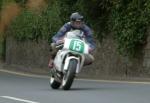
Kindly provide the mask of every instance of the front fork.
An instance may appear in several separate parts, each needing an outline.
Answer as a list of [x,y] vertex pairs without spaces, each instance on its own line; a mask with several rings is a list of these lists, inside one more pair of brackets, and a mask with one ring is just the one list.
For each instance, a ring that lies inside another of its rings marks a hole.
[[71,59],[76,59],[78,62],[76,70],[76,73],[79,73],[81,69],[80,60],[80,58],[73,56],[68,56],[70,57],[66,57],[63,69],[63,72],[66,72],[68,69],[69,63]]

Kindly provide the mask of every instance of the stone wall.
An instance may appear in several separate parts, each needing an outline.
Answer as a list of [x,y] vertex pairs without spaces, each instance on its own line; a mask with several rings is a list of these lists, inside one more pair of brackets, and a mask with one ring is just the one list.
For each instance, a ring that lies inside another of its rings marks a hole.
[[9,64],[13,64],[22,65],[26,67],[41,68],[45,68],[47,66],[48,62],[48,57],[50,52],[49,51],[49,46],[47,42],[43,40],[44,41],[40,40],[37,42],[27,41],[23,42],[17,41],[10,37],[8,37],[6,41],[6,63]]
[[[145,54],[140,55],[135,59],[129,60],[128,58],[120,56],[117,52],[116,49],[116,44],[113,39],[114,38],[110,36],[106,38],[105,37],[102,43],[97,42],[97,48],[94,54],[95,60],[95,61],[92,65],[85,67],[84,68],[81,73],[80,76],[84,77],[87,76],[94,77],[107,78],[120,77],[118,78],[135,77],[149,77],[150,75],[147,71],[150,71],[148,70],[150,67],[150,41],[147,45],[145,50]],[[21,42],[16,41],[12,38],[8,37],[6,43],[6,63],[8,64],[12,64],[21,65],[27,68],[40,68],[43,70],[48,70],[47,66],[48,62],[49,52],[49,46],[46,41],[32,42],[31,41]]]
[[105,38],[102,43],[97,43],[97,48],[95,52],[95,63],[94,61],[93,65],[89,66],[84,70],[84,74],[86,74],[97,77],[106,78],[122,78],[135,77],[139,77],[143,76],[144,71],[143,68],[143,55],[140,56],[134,59],[130,60],[126,57],[122,57],[117,51],[117,47],[115,41],[114,42],[113,37],[109,36],[110,37]]
[[144,54],[143,67],[146,73],[146,74],[150,75],[150,36],[148,36],[147,43],[147,44],[144,49],[145,53]]

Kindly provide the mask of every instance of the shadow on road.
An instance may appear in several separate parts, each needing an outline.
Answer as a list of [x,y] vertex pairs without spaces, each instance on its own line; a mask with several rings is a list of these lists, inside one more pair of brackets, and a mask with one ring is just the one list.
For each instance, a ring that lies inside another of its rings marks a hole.
[[101,87],[97,88],[91,87],[84,87],[80,88],[81,87],[77,88],[71,88],[70,91],[113,91],[120,90],[124,90],[126,88],[122,88],[110,87],[106,88],[108,87]]
[[94,91],[92,90],[96,91],[94,90],[98,91],[96,90],[102,90],[102,88],[86,88],[82,87],[84,88],[71,88],[70,91]]

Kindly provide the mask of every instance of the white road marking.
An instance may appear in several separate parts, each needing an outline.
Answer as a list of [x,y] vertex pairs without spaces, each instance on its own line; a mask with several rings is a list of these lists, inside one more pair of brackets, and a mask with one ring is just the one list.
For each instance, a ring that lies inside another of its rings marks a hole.
[[0,96],[2,98],[8,99],[12,100],[19,101],[27,103],[38,103],[40,102],[36,102],[23,99],[13,97],[7,96]]

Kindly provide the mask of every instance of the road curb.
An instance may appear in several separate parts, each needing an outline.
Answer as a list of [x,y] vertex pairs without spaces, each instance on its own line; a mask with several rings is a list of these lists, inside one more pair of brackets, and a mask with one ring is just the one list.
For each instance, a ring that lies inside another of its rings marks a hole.
[[[122,83],[135,84],[146,84],[150,85],[150,82],[140,81],[141,82],[135,81],[128,81],[122,80],[124,81],[116,80],[106,80],[92,79],[86,79],[80,78],[75,80],[85,81],[94,82],[99,82],[112,83]],[[42,75],[40,75],[25,73],[12,71],[8,70],[0,69],[0,72],[2,72],[16,75],[28,77],[35,78],[42,78],[47,79],[51,76]]]
[[3,72],[16,75],[24,76],[29,77],[42,78],[49,78],[49,76],[43,75],[32,74],[28,73],[20,72],[11,71],[11,70],[0,69],[0,72]]

